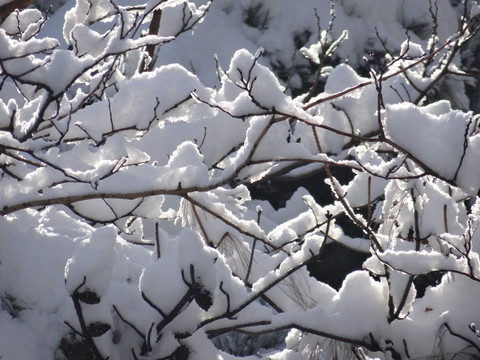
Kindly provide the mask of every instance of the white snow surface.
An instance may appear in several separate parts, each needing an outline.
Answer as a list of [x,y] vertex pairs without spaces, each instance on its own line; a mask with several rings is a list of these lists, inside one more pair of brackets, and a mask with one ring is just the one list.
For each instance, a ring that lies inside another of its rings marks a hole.
[[[387,359],[392,348],[403,358],[429,357],[438,342],[451,355],[467,349],[478,357],[478,335],[471,324],[480,324],[477,300],[480,293],[480,199],[480,139],[477,114],[455,109],[446,101],[414,100],[434,79],[442,65],[431,71],[420,64],[382,83],[381,106],[376,84],[379,74],[358,75],[366,50],[404,53],[384,75],[389,76],[424,55],[432,43],[421,29],[406,36],[405,29],[431,22],[431,11],[437,11],[436,40],[439,46],[458,30],[457,9],[446,0],[431,2],[380,0],[331,2],[326,0],[204,1],[171,0],[107,1],[69,0],[44,23],[41,11],[30,9],[11,14],[0,26],[0,359],[59,359],[64,343],[101,324],[106,329],[92,340],[103,358],[181,358],[187,350],[191,359],[241,359],[216,348],[211,338],[234,329],[256,332],[290,329],[282,348],[266,348],[247,359],[305,360],[315,355],[329,360],[328,348],[340,340],[384,352],[378,359]],[[326,244],[334,241],[369,255],[362,268],[347,275],[338,291],[311,276],[305,265],[321,258]],[[268,188],[277,177],[309,174],[320,170],[334,195],[333,200],[316,198],[294,182],[295,193],[282,195],[283,207],[276,209],[266,201],[251,198],[250,186],[263,180]],[[312,71],[326,53],[328,64],[319,75],[321,87],[309,97],[302,87],[314,77]],[[421,298],[412,281],[421,275],[440,275]],[[154,70],[142,72],[147,48],[160,45]],[[352,180],[344,184],[328,172],[336,165],[352,169]],[[353,238],[340,220],[345,214],[364,234]],[[159,33],[148,34],[154,8],[162,13]],[[76,298],[90,291],[97,299],[80,299],[80,315]],[[480,14],[476,1],[469,10],[471,18]],[[462,100],[466,82],[454,86]],[[293,63],[298,73],[285,76]],[[462,64],[454,57],[451,70]]]

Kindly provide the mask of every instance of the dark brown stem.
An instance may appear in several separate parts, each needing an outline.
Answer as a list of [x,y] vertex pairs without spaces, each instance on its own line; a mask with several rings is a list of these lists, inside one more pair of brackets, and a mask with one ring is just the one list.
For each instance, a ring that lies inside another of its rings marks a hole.
[[130,327],[143,339],[145,339],[145,335],[134,325],[129,321],[126,320],[119,311],[115,304],[112,305],[114,310],[122,321]]
[[31,4],[35,2],[35,0],[12,0],[3,5],[0,6],[0,25],[4,21],[6,17],[16,10],[20,10],[25,8],[29,6]]
[[252,264],[254,260],[254,254],[257,240],[256,236],[253,240],[250,257],[248,266],[247,271],[245,277],[244,283],[248,283],[248,279],[252,268]]
[[[336,195],[338,201],[340,201],[345,211],[355,224],[367,233],[373,243],[377,248],[381,252],[383,252],[383,248],[373,232],[367,224],[365,225],[355,214],[345,199],[343,195],[339,193],[336,185],[336,180],[333,175],[328,164],[325,164],[325,169],[328,176],[331,182],[332,190]],[[313,125],[312,129],[314,136],[316,145],[319,152],[323,153],[316,129]]]
[[82,309],[78,295],[78,289],[82,287],[85,283],[87,277],[84,277],[82,284],[80,284],[71,296],[74,306],[77,317],[79,321],[82,333],[85,340],[94,357],[94,360],[104,360],[103,356],[102,356],[97,347],[88,329],[84,318]]
[[[153,71],[157,58],[156,53],[156,49],[159,45],[146,45],[146,51],[148,55],[150,63],[146,64],[146,59],[144,58],[141,65],[140,69],[140,73]],[[157,8],[153,13],[151,22],[149,28],[149,35],[157,35],[159,31],[162,14],[162,10]]]
[[[383,81],[393,78],[420,64],[421,64],[432,58],[441,52],[441,51],[450,46],[458,41],[463,39],[467,32],[475,25],[477,20],[480,18],[480,14],[470,19],[463,29],[458,33],[458,35],[452,38],[447,41],[441,46],[436,50],[429,54],[422,56],[418,60],[413,62],[406,67],[396,71],[390,74],[383,77]],[[367,81],[351,87],[344,90],[328,96],[323,97],[305,105],[304,108],[305,110],[325,102],[339,98],[354,91],[358,90],[373,83],[373,81]]]
[[197,222],[198,223],[206,244],[211,247],[213,246],[213,244],[209,239],[208,235],[204,226],[200,218],[197,210],[195,205],[191,203],[192,211]]
[[157,259],[160,259],[161,255],[160,238],[159,229],[159,225],[158,221],[156,222],[155,223],[155,241],[156,247]]

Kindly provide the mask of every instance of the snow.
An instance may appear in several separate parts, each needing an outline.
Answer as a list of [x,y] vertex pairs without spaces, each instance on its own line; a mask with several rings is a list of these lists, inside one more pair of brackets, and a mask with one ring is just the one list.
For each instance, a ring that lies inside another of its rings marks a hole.
[[480,7],[476,1],[472,3],[470,11],[470,16],[471,18],[476,17],[479,13],[480,15]]
[[[292,324],[303,329],[320,329],[329,333],[347,337],[355,341],[361,341],[358,336],[365,331],[381,336],[382,332],[385,327],[387,310],[386,303],[382,303],[385,299],[386,294],[382,283],[374,280],[364,271],[350,273],[345,280],[339,293],[334,296],[330,300],[320,304],[306,311],[305,315],[298,312],[284,313],[274,316],[273,321],[273,326],[281,326],[285,324]],[[348,319],[349,327],[345,328],[341,325]]]
[[[53,49],[58,46],[58,40],[50,38],[42,39],[31,39],[27,42],[21,41],[17,41],[10,39],[5,29],[1,28],[0,31],[0,44],[2,47],[2,60],[7,61],[16,57],[23,57],[27,55],[32,54],[48,49]],[[8,62],[7,65],[7,70],[8,68]]]
[[[326,94],[333,94],[341,91],[347,88],[353,87],[360,84],[364,81],[351,67],[345,64],[341,64],[335,67],[331,72],[328,79],[325,89]],[[358,99],[359,92],[349,92],[347,97],[354,97]]]
[[107,288],[112,275],[112,269],[114,261],[114,253],[113,249],[116,235],[112,227],[97,229],[88,239],[81,241],[72,258],[67,261],[65,269],[65,281],[67,290],[71,295],[76,292],[89,290],[95,293],[99,296],[103,295]]
[[[438,116],[432,115],[418,107],[408,103],[394,105],[389,105],[386,110],[385,125],[386,135],[403,148],[408,150],[428,167],[446,179],[453,179],[463,153],[463,147],[465,134],[471,114],[454,111]],[[423,151],[428,148],[430,151]]]
[[41,12],[36,9],[26,9],[18,14],[11,14],[10,16],[6,17],[2,24],[3,29],[9,34],[13,34],[22,33],[22,39],[28,39],[35,35],[35,33],[39,30],[40,24],[43,19]]
[[147,297],[167,315],[184,295],[189,288],[183,283],[180,269],[176,263],[178,257],[175,246],[170,239],[162,249],[164,255],[156,262],[152,263],[145,267],[140,278],[139,288],[140,292],[144,292]]
[[407,271],[412,274],[423,274],[435,271],[439,271],[440,269],[460,271],[465,271],[466,264],[452,256],[446,256],[438,252],[416,251],[394,251],[388,250],[380,255],[380,259],[384,262],[388,264],[393,268],[402,271]]
[[2,354],[5,358],[10,358],[39,359],[50,357],[50,350],[42,345],[34,332],[24,323],[10,317],[7,313],[1,312],[0,315],[0,322],[2,325],[0,328],[0,346]]
[[[468,325],[479,323],[476,300],[479,294],[480,154],[479,117],[469,110],[465,88],[474,83],[451,74],[438,80],[453,49],[447,47],[430,60],[395,75],[458,31],[458,9],[445,0],[421,3],[413,1],[345,0],[331,4],[328,0],[222,1],[68,1],[44,23],[41,11],[29,9],[10,15],[0,26],[0,301],[0,358],[51,359],[62,357],[61,347],[76,339],[88,339],[89,325],[103,323],[105,334],[92,334],[94,345],[106,359],[159,358],[240,359],[217,348],[212,339],[235,330],[257,334],[289,329],[284,345],[261,350],[253,358],[284,360],[328,359],[330,347],[346,358],[351,346],[379,350],[364,357],[387,359],[394,349],[400,358],[429,357],[438,341],[453,357],[478,340]],[[332,241],[369,255],[362,268],[347,275],[338,291],[311,276],[306,264],[324,260],[324,246]],[[292,179],[293,194],[276,194],[285,205],[279,209],[250,195],[256,183],[266,188],[283,179]],[[309,193],[294,180],[313,173],[334,192],[332,198]],[[452,59],[449,70],[463,71],[463,62],[475,48],[471,47]],[[153,70],[143,72],[149,46],[157,46],[158,58]],[[422,295],[411,280],[441,274],[437,282],[431,282]],[[153,10],[162,10],[158,35],[148,33]],[[321,60],[325,61],[316,91],[308,94]],[[329,174],[338,165],[352,174],[349,180]],[[341,219],[347,215],[361,235],[353,235]],[[438,10],[435,39],[431,38],[431,13]],[[393,61],[382,76],[379,67],[384,59]],[[479,14],[476,2],[468,11],[472,18]],[[420,100],[419,95],[431,84],[436,87]],[[287,81],[293,63],[296,71]],[[380,78],[383,92],[377,93]]]
[[479,178],[480,180],[480,171],[476,164],[480,155],[480,136],[477,134],[468,139],[468,147],[457,177],[458,184],[468,193],[473,194],[477,193],[480,187]]
[[408,40],[405,40],[401,45],[401,51],[400,49],[401,54],[406,56],[410,58],[417,58],[422,57],[425,53],[425,52],[419,44],[413,43]]

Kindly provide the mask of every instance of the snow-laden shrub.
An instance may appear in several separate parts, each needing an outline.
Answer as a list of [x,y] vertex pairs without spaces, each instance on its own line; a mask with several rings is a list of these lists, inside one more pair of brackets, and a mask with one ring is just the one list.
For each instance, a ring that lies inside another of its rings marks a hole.
[[[478,304],[480,273],[480,199],[480,138],[476,114],[454,109],[447,100],[436,101],[442,86],[450,86],[462,108],[469,108],[459,54],[476,32],[480,7],[468,3],[459,17],[449,2],[341,1],[303,1],[301,7],[289,1],[244,2],[230,1],[203,4],[182,0],[137,2],[76,0],[68,3],[47,21],[38,10],[16,11],[0,26],[0,292],[0,357],[21,359],[236,359],[245,354],[230,344],[244,335],[287,334],[283,348],[270,336],[256,342],[254,358],[286,360],[295,359],[359,358],[480,357]],[[272,179],[296,179],[320,170],[333,195],[333,201],[324,205],[299,186],[282,209],[251,197],[250,187]],[[324,247],[333,241],[369,255],[361,270],[349,274],[338,291],[310,276],[306,265],[322,259]],[[349,237],[335,219],[346,215],[364,235],[358,238]],[[336,167],[350,168],[353,180],[343,184],[331,170]],[[285,84],[272,70],[287,66],[289,61],[295,62]],[[420,295],[415,288],[416,280],[430,276],[436,279]],[[371,46],[370,60],[357,71],[364,50]],[[293,99],[286,85],[302,94]],[[216,345],[237,352],[239,356],[217,349]],[[218,48],[216,73],[212,49]],[[295,21],[286,21],[297,10],[299,15]],[[405,36],[404,27],[417,31]]]

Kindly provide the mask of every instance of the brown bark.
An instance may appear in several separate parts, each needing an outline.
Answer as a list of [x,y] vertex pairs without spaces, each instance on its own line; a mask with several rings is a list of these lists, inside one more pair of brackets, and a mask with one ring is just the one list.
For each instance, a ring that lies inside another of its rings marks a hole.
[[[140,68],[140,72],[152,71],[154,69],[156,61],[155,49],[157,45],[147,45],[146,50],[151,60],[150,64],[147,66],[144,59]],[[160,27],[160,23],[162,14],[162,10],[154,10],[153,14],[149,29],[149,35],[157,35]]]
[[17,9],[23,9],[27,7],[35,1],[36,0],[14,0],[0,6],[0,24],[4,21],[6,17]]

